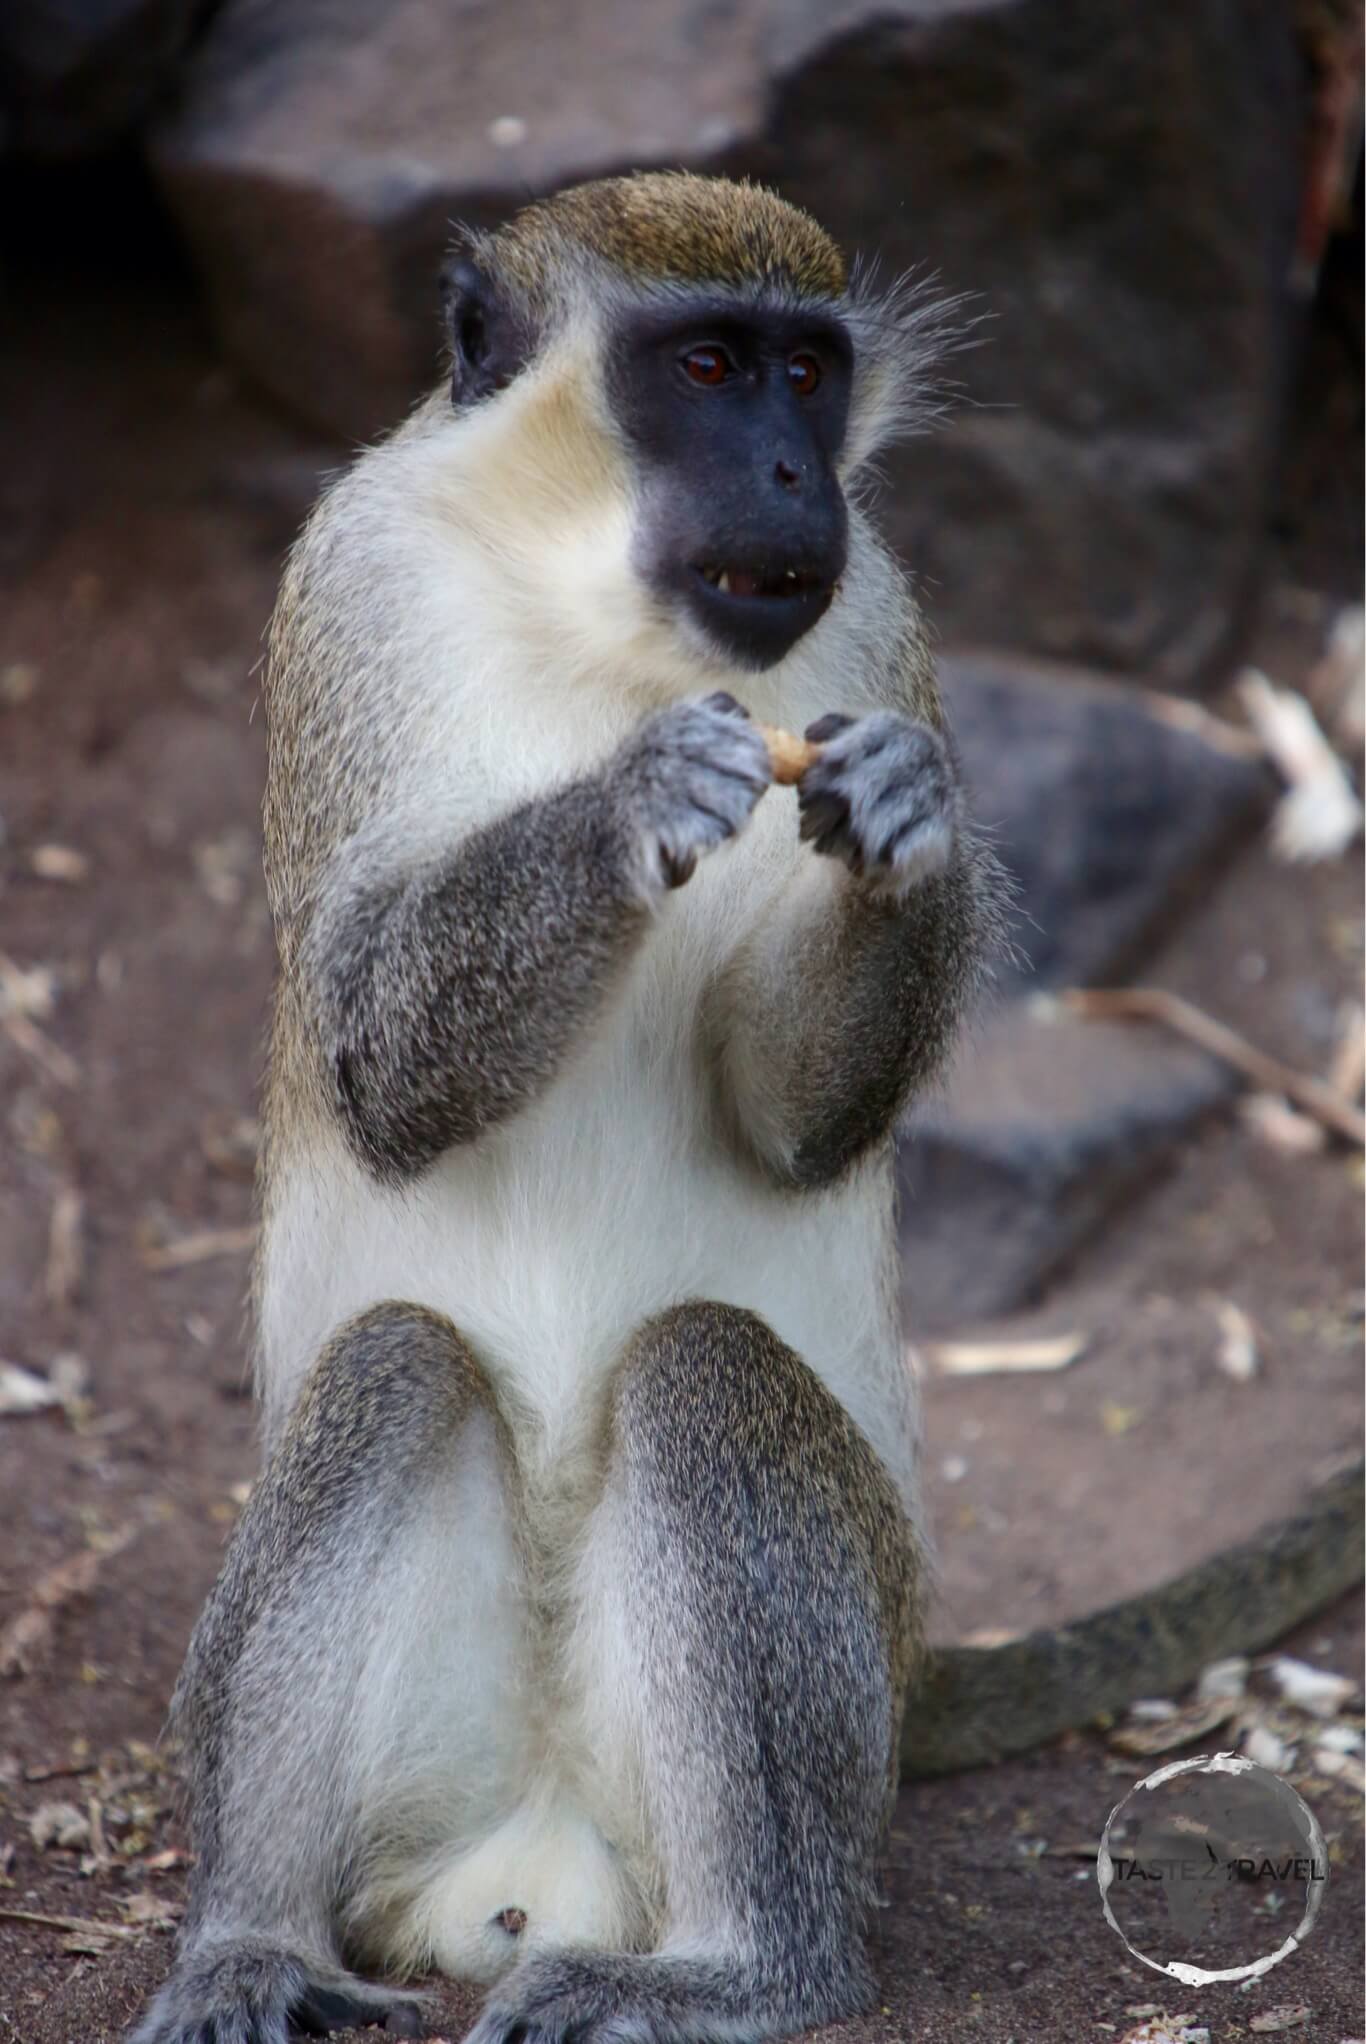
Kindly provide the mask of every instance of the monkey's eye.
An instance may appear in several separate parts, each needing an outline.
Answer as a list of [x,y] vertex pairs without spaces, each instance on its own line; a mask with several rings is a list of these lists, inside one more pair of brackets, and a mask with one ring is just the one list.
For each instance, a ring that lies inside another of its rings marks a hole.
[[716,346],[702,346],[691,349],[681,357],[681,366],[691,381],[706,387],[716,387],[728,380],[734,372],[734,365],[724,350]]
[[787,371],[790,385],[799,396],[810,396],[820,384],[822,377],[821,365],[811,354],[800,352],[789,357]]

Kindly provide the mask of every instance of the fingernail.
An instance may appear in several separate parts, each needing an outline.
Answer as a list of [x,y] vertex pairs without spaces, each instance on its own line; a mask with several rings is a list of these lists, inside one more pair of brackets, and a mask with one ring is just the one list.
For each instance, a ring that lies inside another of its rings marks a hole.
[[818,743],[829,740],[851,726],[855,720],[851,717],[842,713],[831,712],[814,721],[805,729],[804,736],[809,742]]

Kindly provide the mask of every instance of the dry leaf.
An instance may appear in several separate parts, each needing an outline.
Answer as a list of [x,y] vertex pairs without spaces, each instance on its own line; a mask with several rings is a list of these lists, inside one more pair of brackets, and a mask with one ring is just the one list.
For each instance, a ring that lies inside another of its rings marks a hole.
[[1251,2018],[1248,2029],[1254,2034],[1272,2034],[1307,2027],[1312,2018],[1312,2009],[1307,2005],[1283,2005],[1270,2009]]
[[29,864],[34,876],[45,880],[72,885],[82,883],[89,875],[89,860],[84,854],[71,847],[55,843],[36,846],[30,855]]
[[88,1415],[90,1379],[88,1366],[80,1355],[73,1351],[63,1351],[54,1357],[49,1367],[49,1379],[69,1417],[80,1418]]
[[1314,1716],[1330,1718],[1343,1708],[1355,1692],[1355,1683],[1349,1678],[1324,1671],[1289,1656],[1279,1656],[1267,1663],[1269,1677],[1289,1704]]
[[51,1644],[54,1617],[63,1606],[92,1589],[104,1556],[119,1552],[136,1537],[137,1527],[127,1526],[68,1558],[43,1575],[34,1587],[29,1604],[0,1630],[0,1677],[11,1677],[30,1672],[41,1660]]
[[1242,1751],[1248,1759],[1272,1772],[1285,1773],[1293,1763],[1297,1749],[1284,1741],[1271,1727],[1261,1724],[1252,1724],[1245,1733],[1242,1742]]
[[10,707],[15,707],[31,699],[36,690],[39,680],[39,668],[29,663],[18,662],[7,664],[0,672],[0,702]]
[[6,954],[0,952],[0,1015],[36,1021],[50,1019],[55,1006],[56,974],[52,968],[43,966],[21,968]]
[[1236,1382],[1249,1382],[1259,1371],[1259,1359],[1253,1323],[1245,1311],[1231,1300],[1222,1300],[1215,1303],[1215,1313],[1220,1327],[1220,1339],[1215,1360],[1221,1372]]
[[170,1929],[182,1913],[181,1906],[146,1892],[140,1892],[120,1901],[119,1906],[128,1924],[150,1929]]
[[1308,702],[1294,691],[1275,688],[1263,673],[1249,667],[1238,680],[1238,692],[1247,715],[1289,788],[1271,820],[1272,850],[1285,861],[1318,861],[1342,855],[1362,827],[1363,811],[1344,766],[1325,737]]
[[1245,1693],[1250,1672],[1250,1663],[1245,1656],[1230,1656],[1208,1664],[1199,1677],[1196,1690],[1197,1701],[1208,1701],[1218,1697],[1241,1698]]
[[934,1368],[943,1375],[969,1376],[998,1373],[1036,1373],[1058,1371],[1071,1365],[1085,1353],[1089,1337],[1074,1331],[1061,1336],[1032,1340],[1007,1339],[926,1344],[924,1351]]
[[1326,1148],[1327,1132],[1320,1123],[1296,1109],[1280,1095],[1258,1091],[1246,1097],[1241,1105],[1242,1119],[1255,1135],[1268,1146],[1286,1155],[1314,1154]]
[[245,828],[235,826],[223,833],[218,839],[199,843],[193,849],[192,856],[200,884],[214,902],[223,907],[235,906],[242,899],[246,876],[254,862],[251,836]]
[[200,1146],[210,1166],[221,1174],[249,1182],[254,1178],[260,1138],[259,1124],[249,1116],[231,1113],[211,1115],[200,1127]]
[[1140,1757],[1162,1754],[1192,1743],[1230,1719],[1238,1710],[1238,1698],[1218,1696],[1186,1705],[1158,1722],[1141,1726],[1127,1725],[1109,1734],[1109,1744],[1117,1751]]
[[1311,1764],[1317,1773],[1333,1780],[1339,1780],[1359,1793],[1366,1791],[1366,1768],[1354,1755],[1317,1744],[1312,1751]]
[[84,1849],[90,1842],[90,1826],[88,1816],[72,1803],[65,1800],[41,1803],[29,1818],[29,1831],[35,1847],[42,1850],[54,1845],[64,1849]]
[[1112,1437],[1121,1437],[1140,1423],[1143,1417],[1142,1409],[1107,1400],[1101,1409],[1101,1423],[1106,1433]]
[[1118,2044],[1210,2044],[1210,2033],[1207,2025],[1191,2026],[1186,2016],[1168,2017],[1160,2012],[1152,2018],[1125,2032]]
[[1346,1754],[1361,1752],[1363,1744],[1363,1732],[1355,1726],[1344,1723],[1334,1723],[1325,1726],[1316,1736],[1316,1743],[1320,1748]]
[[34,1413],[60,1406],[62,1402],[60,1392],[47,1380],[17,1365],[0,1361],[0,1417],[11,1417]]

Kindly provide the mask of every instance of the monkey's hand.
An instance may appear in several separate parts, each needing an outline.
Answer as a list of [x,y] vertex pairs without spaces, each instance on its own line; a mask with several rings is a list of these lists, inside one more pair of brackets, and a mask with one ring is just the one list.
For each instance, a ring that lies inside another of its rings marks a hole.
[[807,727],[806,738],[821,745],[820,757],[804,772],[798,786],[801,836],[819,853],[841,859],[852,873],[896,895],[947,869],[957,835],[958,791],[952,762],[942,738],[927,725],[895,711],[883,711],[854,720],[834,713]]
[[611,779],[642,842],[647,892],[678,887],[691,877],[699,856],[734,835],[746,822],[773,778],[767,743],[742,706],[726,692],[685,700],[649,717],[623,748],[611,770]]

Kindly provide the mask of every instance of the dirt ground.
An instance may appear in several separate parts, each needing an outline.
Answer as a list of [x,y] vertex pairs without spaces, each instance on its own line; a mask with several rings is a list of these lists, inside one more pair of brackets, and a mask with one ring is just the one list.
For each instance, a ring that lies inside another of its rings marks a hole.
[[[251,1133],[272,952],[258,868],[262,733],[253,674],[281,551],[319,467],[337,459],[245,399],[209,354],[180,296],[147,288],[131,301],[96,289],[15,321],[0,346],[6,461],[0,484],[0,966],[51,974],[20,989],[26,1017],[0,1037],[0,1358],[45,1373],[63,1353],[83,1358],[90,1384],[69,1410],[0,1421],[0,1628],[27,1607],[43,1574],[81,1552],[97,1555],[90,1590],[56,1613],[27,1670],[0,1682],[0,2036],[29,2044],[95,2044],[117,2037],[166,1966],[170,1941],[147,1897],[174,1908],[184,1889],[169,1788],[150,1755],[185,1641],[255,1464],[242,1335]],[[928,1383],[928,1482],[940,1547],[939,1638],[1051,1623],[1161,1578],[1295,1505],[1310,1484],[1358,1450],[1361,1432],[1360,1162],[1336,1148],[1297,1158],[1271,1152],[1228,1114],[1204,1125],[1169,1175],[1024,1319],[1031,1331],[1080,1327],[1091,1346],[1064,1378]],[[1276,2004],[1312,2011],[1299,2035],[1334,2042],[1363,2033],[1361,1799],[1323,1782],[1314,1797],[1336,1863],[1320,1925],[1306,1949],[1252,1989],[1180,1990],[1130,1959],[1102,1918],[1087,1848],[1141,1767],[1087,1732],[1021,1762],[903,1790],[887,1860],[882,2013],[825,2034],[846,2039],[1072,2040],[1122,2034],[1144,2003],[1185,2010],[1223,2044]],[[1353,862],[1307,874],[1278,867],[1254,846],[1221,878],[1152,974],[1308,1068],[1323,1070],[1361,970],[1360,889]],[[110,1808],[105,1852],[33,1845],[30,1817],[53,1798],[85,1806],[92,1791]],[[1355,1596],[1302,1629],[1296,1650],[1361,1682],[1361,1613]],[[1231,1298],[1255,1320],[1264,1368],[1250,1385],[1217,1370],[1215,1302]],[[435,2000],[434,2034],[457,2037],[474,2001],[448,1989]],[[13,1914],[102,1920],[106,1938]]]

